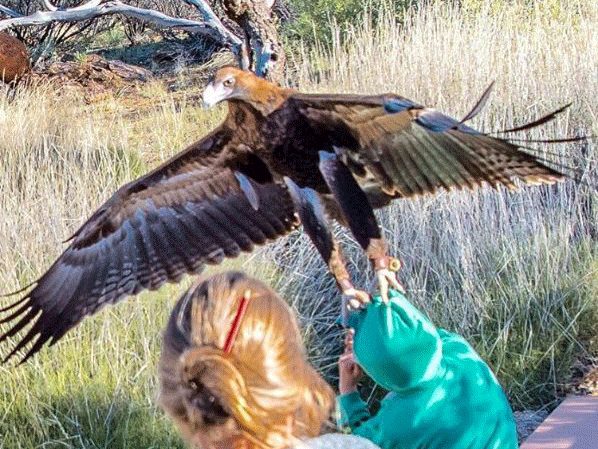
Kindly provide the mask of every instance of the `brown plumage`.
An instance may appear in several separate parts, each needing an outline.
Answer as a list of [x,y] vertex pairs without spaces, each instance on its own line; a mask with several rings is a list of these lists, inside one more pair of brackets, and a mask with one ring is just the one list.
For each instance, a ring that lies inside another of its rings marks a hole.
[[0,322],[13,324],[0,338],[0,342],[17,334],[30,322],[34,323],[4,360],[30,345],[25,360],[49,341],[52,345],[83,318],[105,305],[145,289],[156,289],[166,281],[177,282],[184,273],[199,273],[206,263],[213,264],[289,233],[298,225],[298,214],[344,293],[355,294],[337,247],[327,230],[320,199],[328,213],[348,225],[380,273],[387,268],[389,258],[370,206],[381,207],[394,198],[407,198],[446,189],[479,187],[482,183],[512,187],[514,177],[530,183],[550,183],[564,177],[507,141],[481,134],[442,114],[394,94],[371,96],[347,95],[309,95],[282,88],[238,69],[221,69],[203,94],[207,104],[227,100],[229,112],[222,125],[158,168],[121,188],[84,223],[71,239],[68,248],[32,286],[22,299],[0,311],[5,315]]

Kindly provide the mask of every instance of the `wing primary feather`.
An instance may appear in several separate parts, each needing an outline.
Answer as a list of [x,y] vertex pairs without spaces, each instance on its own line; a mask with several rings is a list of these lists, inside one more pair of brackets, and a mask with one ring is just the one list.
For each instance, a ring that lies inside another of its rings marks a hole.
[[[30,303],[30,298],[26,296],[23,300],[28,300],[28,302],[20,307],[19,309],[15,311],[10,315],[0,320],[0,325],[11,321],[23,314],[26,311],[33,307]],[[13,336],[21,330],[22,326],[18,328],[18,324],[14,326],[10,329],[0,336],[0,342],[2,342],[8,338]]]
[[523,125],[500,131],[496,131],[493,133],[510,133],[530,129],[541,125],[547,122],[552,120],[560,113],[564,111],[571,106],[571,102],[558,109],[538,119]]
[[[441,184],[447,191],[454,187],[461,188],[465,186],[471,188],[475,188],[475,183],[474,178],[464,166],[457,155],[462,154],[462,148],[458,145],[454,146],[449,144],[451,139],[446,138],[446,134],[426,133],[422,133],[417,136],[411,136],[417,140],[424,149],[423,151],[428,154],[435,160],[435,168],[436,174]],[[439,151],[432,151],[431,148],[437,149]],[[451,152],[446,150],[452,150]]]
[[434,193],[440,186],[449,191],[452,187],[461,187],[462,182],[461,178],[455,176],[454,171],[459,171],[443,150],[439,142],[426,133],[409,135],[408,138],[412,143],[412,147],[419,156],[421,161],[428,167],[422,174],[432,187],[429,193]]
[[[63,299],[66,292],[71,291],[73,279],[71,277],[72,270],[78,267],[67,266],[64,262],[64,257],[68,254],[68,249],[58,260],[59,263],[55,264],[51,270],[45,274],[39,284],[27,295],[31,298],[29,302],[33,308],[43,311],[42,319],[51,312],[54,313],[57,308],[65,306]],[[75,275],[79,272],[75,270]],[[59,304],[62,300],[63,304]]]
[[[598,138],[596,136],[591,135],[589,136],[573,137],[569,138],[549,139],[533,139],[513,138],[509,137],[508,140],[510,142],[538,143],[549,143],[547,144],[556,143],[567,143],[583,141],[589,140]],[[543,153],[552,154],[562,156],[562,154],[551,152],[549,152],[542,150]],[[540,151],[532,148],[531,150]]]
[[493,80],[485,90],[480,98],[469,113],[462,119],[460,123],[462,124],[472,119],[479,114],[487,102],[489,98],[491,92],[495,83]]
[[422,158],[416,143],[418,142],[413,136],[408,133],[402,135],[406,150],[407,151],[401,152],[401,156],[406,156],[403,159],[406,163],[407,170],[412,180],[412,184],[417,185],[415,193],[420,195],[429,192],[434,191],[434,184],[425,176],[427,164]]
[[[9,297],[23,292],[31,287],[36,286],[30,291],[33,291],[39,287],[41,283],[43,283],[46,278],[62,261],[65,254],[66,250],[60,257],[56,259],[46,272],[46,273],[36,280],[30,283],[26,286],[15,292],[7,294],[0,296],[1,297]],[[17,301],[2,309],[0,309],[0,313],[7,311],[13,308],[18,305],[23,301],[30,296],[29,294],[24,296],[25,297]]]
[[[543,149],[542,150],[524,145],[515,144],[520,152],[524,153],[550,168],[554,168],[572,173],[567,175],[577,180],[576,176],[580,176],[579,169],[571,165],[560,163],[545,157],[546,155],[561,159],[566,159],[570,160],[566,155],[556,152]],[[513,139],[509,138],[507,142],[531,142],[524,139]],[[580,140],[586,140],[583,136]],[[548,141],[547,143],[552,143],[552,141]]]
[[[24,297],[12,303],[5,307],[0,309],[0,313],[4,313],[9,311],[23,303],[27,298],[27,296],[24,296]],[[6,295],[2,295],[2,297],[9,297],[15,295],[24,291],[28,288],[34,285],[38,281],[35,281],[25,288],[17,292],[11,293]],[[2,322],[1,320],[0,323]]]
[[[40,280],[36,280],[31,282],[25,286],[16,291],[4,294],[1,294],[0,297],[9,297],[17,295],[24,292],[25,291],[37,283]],[[12,308],[20,303],[22,301],[18,301],[6,307],[2,308],[0,308],[0,313],[4,312],[11,309]]]
[[48,339],[41,335],[35,340],[35,342],[34,343],[27,352],[24,357],[20,360],[19,364],[23,364],[24,363],[40,349],[45,344]]
[[[31,341],[39,332],[38,325],[39,319],[29,330],[25,336],[21,340],[11,351],[3,360],[2,363],[6,363],[9,359],[17,353]],[[9,331],[11,336],[15,335],[18,332],[34,319],[39,312],[39,310],[31,309],[26,315],[22,317],[18,323]],[[49,334],[45,340],[46,342],[49,337]]]

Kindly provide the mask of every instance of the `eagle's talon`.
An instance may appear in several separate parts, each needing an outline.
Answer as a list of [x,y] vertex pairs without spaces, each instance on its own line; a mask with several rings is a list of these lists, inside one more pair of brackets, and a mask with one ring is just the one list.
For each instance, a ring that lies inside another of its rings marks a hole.
[[[405,289],[397,279],[396,271],[389,264],[389,268],[385,268],[377,270],[376,273],[378,281],[380,294],[382,300],[386,305],[389,301],[388,292],[389,288],[393,288],[401,293],[405,293]],[[395,261],[401,266],[397,259],[391,259],[391,265],[395,265]]]

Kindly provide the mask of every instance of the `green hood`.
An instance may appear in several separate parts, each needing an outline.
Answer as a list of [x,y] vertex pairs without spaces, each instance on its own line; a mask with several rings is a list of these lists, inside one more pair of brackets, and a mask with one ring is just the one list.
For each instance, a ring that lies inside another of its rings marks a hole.
[[348,325],[355,330],[354,351],[357,361],[374,381],[386,389],[397,393],[419,387],[425,382],[438,378],[441,369],[442,345],[436,329],[430,322],[419,319],[421,315],[401,293],[389,289],[389,304],[383,303],[380,296],[374,296],[371,303],[350,315]]

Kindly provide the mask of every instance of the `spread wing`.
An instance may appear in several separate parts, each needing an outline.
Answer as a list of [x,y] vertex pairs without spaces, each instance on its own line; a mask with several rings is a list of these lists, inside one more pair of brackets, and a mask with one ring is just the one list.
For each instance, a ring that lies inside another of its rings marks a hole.
[[[329,136],[341,161],[348,167],[375,207],[385,204],[392,197],[409,197],[431,193],[441,188],[449,190],[455,188],[475,188],[486,182],[494,186],[501,184],[511,188],[516,186],[513,181],[517,178],[527,183],[550,183],[560,179],[564,176],[509,141],[493,137],[479,132],[433,109],[426,108],[408,99],[392,94],[376,96],[295,94],[289,100],[289,104],[303,115],[316,130]],[[535,126],[553,118],[554,113],[529,125]],[[481,106],[477,106],[464,120],[476,114]],[[480,103],[485,101],[486,92]]]
[[[230,132],[221,127],[148,175],[124,186],[91,216],[70,240],[70,245],[20,300],[0,311],[5,314],[0,323],[11,323],[12,327],[0,337],[0,342],[15,335],[29,324],[33,323],[24,336],[6,357],[5,361],[32,342],[23,361],[39,350],[45,342],[54,343],[86,316],[95,312],[101,307],[144,289],[156,289],[167,281],[176,282],[186,273],[199,273],[205,264],[217,264],[225,257],[235,257],[242,251],[251,251],[253,246],[286,234],[296,226],[294,206],[286,188],[271,182],[258,183],[250,178],[251,167],[238,161],[249,148],[231,143]],[[247,169],[247,175],[240,171],[239,166]]]

